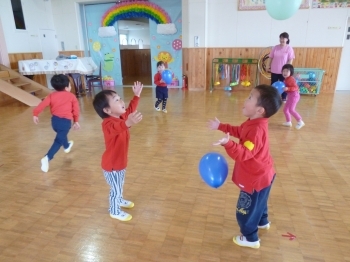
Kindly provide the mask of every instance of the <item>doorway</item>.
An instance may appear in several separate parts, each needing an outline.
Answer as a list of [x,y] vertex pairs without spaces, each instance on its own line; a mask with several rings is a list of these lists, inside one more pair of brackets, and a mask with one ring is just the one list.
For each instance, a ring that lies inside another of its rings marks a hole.
[[[42,54],[42,58],[45,60],[55,60],[59,54],[59,50],[57,41],[56,32],[55,30],[47,29],[39,29],[39,35],[41,46]],[[53,89],[51,85],[51,79],[53,76],[53,74],[46,74],[47,86],[48,88]]]
[[349,91],[350,89],[350,71],[349,73],[350,67],[350,58],[349,60],[350,54],[350,17],[348,17],[345,31],[345,35],[344,44],[342,50],[341,58],[339,66],[337,81],[336,87],[336,91],[345,91],[345,90]]
[[122,73],[123,85],[133,85],[134,81],[139,81],[146,85],[152,85],[152,73],[151,60],[150,39],[149,18],[133,18],[129,19],[118,20],[118,26],[120,45],[121,69]]

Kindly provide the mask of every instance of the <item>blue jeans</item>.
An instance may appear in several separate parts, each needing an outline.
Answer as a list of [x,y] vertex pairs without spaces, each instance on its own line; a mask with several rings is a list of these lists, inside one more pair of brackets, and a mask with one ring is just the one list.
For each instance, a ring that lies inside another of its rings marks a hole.
[[246,237],[247,241],[254,242],[259,240],[258,235],[258,225],[261,226],[265,225],[269,223],[268,216],[268,208],[267,203],[270,191],[274,178],[273,179],[269,187],[267,187],[258,192],[256,191],[250,194],[241,190],[238,200],[236,210],[236,216],[240,229],[242,235]]
[[52,145],[47,154],[49,160],[53,159],[54,155],[57,153],[62,145],[65,149],[69,147],[68,139],[67,136],[69,131],[71,127],[71,120],[65,118],[61,118],[56,116],[52,116],[52,127],[55,132],[56,132],[56,136],[54,141]]

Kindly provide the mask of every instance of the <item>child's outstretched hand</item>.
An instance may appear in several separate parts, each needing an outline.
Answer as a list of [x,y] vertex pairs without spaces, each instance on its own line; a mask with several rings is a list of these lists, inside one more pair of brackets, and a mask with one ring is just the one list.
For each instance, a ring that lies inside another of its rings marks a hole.
[[39,122],[39,118],[37,116],[33,116],[33,122],[36,124],[40,123]]
[[138,82],[134,82],[134,86],[132,88],[135,96],[136,96],[140,97],[141,91],[142,93],[143,86],[144,85],[140,83],[142,82],[136,81]]
[[142,114],[139,112],[136,111],[128,115],[128,119],[125,122],[126,126],[129,127],[138,123],[142,120]]
[[78,122],[74,122],[73,126],[73,130],[79,130],[80,128],[80,124]]
[[230,139],[230,136],[228,132],[226,135],[227,136],[223,138],[218,141],[218,142],[212,144],[215,145],[224,145],[228,143]]
[[220,122],[215,116],[215,120],[209,120],[208,124],[208,128],[212,130],[217,130],[219,126]]

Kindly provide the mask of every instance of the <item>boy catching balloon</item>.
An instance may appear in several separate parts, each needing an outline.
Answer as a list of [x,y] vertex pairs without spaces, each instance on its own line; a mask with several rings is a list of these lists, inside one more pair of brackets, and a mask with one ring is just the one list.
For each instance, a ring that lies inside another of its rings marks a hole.
[[[270,229],[270,224],[268,217],[268,210],[267,203],[270,191],[275,175],[272,158],[270,154],[268,132],[268,118],[275,114],[283,104],[279,93],[277,89],[268,85],[257,85],[251,92],[249,96],[245,101],[242,111],[244,116],[249,118],[239,126],[232,126],[228,124],[222,124],[217,118],[208,122],[209,129],[222,131],[227,135],[213,145],[223,145],[230,157],[235,160],[235,164],[232,177],[233,182],[240,188],[240,194],[237,202],[236,213],[236,217],[240,228],[241,236],[237,236],[233,238],[233,242],[241,247],[260,248],[260,241],[258,235],[258,229]],[[230,139],[230,135],[239,139],[238,144]]]
[[160,103],[162,103],[162,110],[165,113],[167,113],[166,105],[168,97],[168,90],[166,82],[162,79],[162,74],[165,69],[165,66],[163,61],[159,61],[158,63],[157,61],[157,68],[158,72],[155,74],[154,79],[154,84],[156,84],[156,96],[157,100],[155,104],[155,108],[158,112],[159,111],[161,110],[159,107]]

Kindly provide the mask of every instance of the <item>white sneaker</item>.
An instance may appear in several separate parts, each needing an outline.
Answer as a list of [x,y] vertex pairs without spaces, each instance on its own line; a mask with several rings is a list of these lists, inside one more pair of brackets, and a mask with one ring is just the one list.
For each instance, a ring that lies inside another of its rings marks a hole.
[[115,215],[110,214],[110,217],[116,219],[120,220],[121,221],[128,221],[132,219],[132,216],[129,214],[123,211],[120,211],[119,214]]
[[162,109],[163,113],[167,113],[167,109]]
[[259,240],[254,242],[251,242],[247,241],[245,236],[237,236],[233,238],[233,242],[238,245],[243,247],[247,247],[254,248],[256,249],[260,247],[260,242]]
[[157,111],[161,111],[162,110],[158,107],[155,107],[156,112]]
[[70,152],[72,147],[74,143],[73,141],[70,141],[68,142],[69,144],[68,148],[64,149],[65,154],[66,153],[69,153]]
[[286,122],[281,125],[288,127],[292,127],[292,123],[290,122]]
[[41,170],[44,172],[48,172],[49,168],[49,160],[47,154],[45,157],[41,159]]
[[269,230],[270,228],[270,221],[268,224],[261,226],[258,225],[258,229],[264,229]]
[[295,128],[298,130],[302,128],[302,127],[306,125],[305,124],[301,119],[297,124]]
[[132,208],[134,207],[134,203],[131,201],[125,200],[123,199],[120,205],[120,207],[127,208]]

